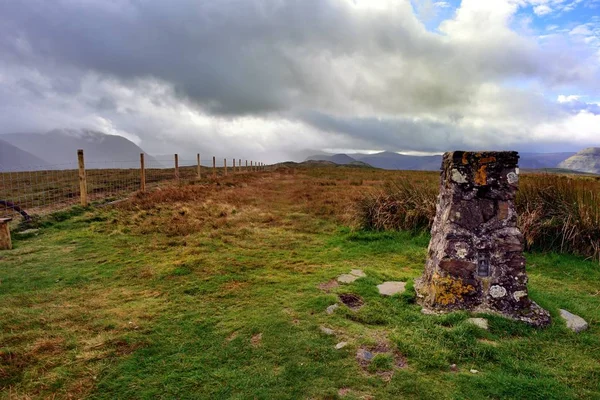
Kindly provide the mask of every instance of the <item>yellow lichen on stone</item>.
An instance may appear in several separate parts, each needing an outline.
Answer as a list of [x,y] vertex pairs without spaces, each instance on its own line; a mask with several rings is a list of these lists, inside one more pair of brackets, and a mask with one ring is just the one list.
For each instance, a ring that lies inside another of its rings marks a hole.
[[445,306],[462,301],[464,295],[468,294],[474,291],[474,287],[468,284],[464,284],[460,278],[456,279],[451,277],[442,277],[438,274],[436,274],[432,277],[431,286],[431,291],[434,295],[434,302]]
[[497,161],[496,160],[496,157],[492,156],[488,157],[479,159],[479,164],[486,164]]
[[487,170],[486,172],[487,166],[482,164],[476,172],[474,182],[478,185],[486,185],[487,183]]

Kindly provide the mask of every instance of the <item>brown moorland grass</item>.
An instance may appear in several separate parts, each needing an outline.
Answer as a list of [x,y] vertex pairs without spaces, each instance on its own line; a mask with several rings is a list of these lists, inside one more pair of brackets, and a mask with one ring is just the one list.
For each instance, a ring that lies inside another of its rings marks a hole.
[[[600,177],[577,175],[535,174],[524,174],[522,178],[516,200],[519,227],[524,235],[527,249],[575,254],[600,261]],[[423,179],[402,179],[389,181],[380,192],[368,193],[357,202],[354,209],[355,224],[363,229],[386,230],[408,230],[416,232],[429,231],[433,222],[438,191],[438,176],[431,175],[423,175]]]

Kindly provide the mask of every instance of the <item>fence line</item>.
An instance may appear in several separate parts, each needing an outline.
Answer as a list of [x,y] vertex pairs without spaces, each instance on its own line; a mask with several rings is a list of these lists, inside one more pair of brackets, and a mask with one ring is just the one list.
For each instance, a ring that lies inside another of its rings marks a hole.
[[[226,157],[222,168],[216,167],[216,157],[213,156],[212,174],[207,173],[210,167],[201,164],[201,155],[197,154],[195,160],[181,159],[178,154],[174,154],[172,168],[161,164],[167,160],[158,160],[159,166],[150,166],[145,154],[141,152],[139,161],[98,161],[86,162],[83,151],[78,149],[76,161],[42,167],[34,167],[28,171],[16,171],[0,172],[0,217],[17,217],[22,209],[28,215],[44,214],[66,208],[78,204],[85,206],[96,202],[115,200],[126,196],[138,191],[145,192],[162,185],[190,183],[202,180],[210,181],[219,177],[241,173],[247,173],[266,170],[265,164],[250,160],[250,169],[246,160],[246,167],[242,169],[242,159],[238,159],[237,170],[235,159],[233,159],[233,168],[229,172]],[[252,165],[257,166],[261,165],[261,169],[253,169]]]

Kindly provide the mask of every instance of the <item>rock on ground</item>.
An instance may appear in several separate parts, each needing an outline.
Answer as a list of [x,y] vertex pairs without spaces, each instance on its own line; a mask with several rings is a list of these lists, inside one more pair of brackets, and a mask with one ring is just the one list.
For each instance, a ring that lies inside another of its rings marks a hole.
[[332,305],[331,305],[327,307],[326,312],[326,313],[330,315],[334,313],[335,311],[339,306],[337,303]]
[[326,327],[321,326],[320,329],[324,334],[329,335],[334,335],[335,331],[331,329]]
[[397,281],[390,281],[377,285],[380,294],[386,296],[391,296],[399,293],[403,293],[405,290],[406,283]]
[[487,330],[489,329],[488,320],[484,318],[470,318],[466,320],[466,322],[477,326],[478,327],[482,329]]
[[358,277],[366,277],[366,275],[362,270],[358,269],[352,269],[350,272],[350,274],[355,276]]
[[345,342],[341,342],[337,344],[336,344],[335,348],[339,350],[340,349],[344,348],[349,343]]
[[580,332],[584,330],[588,329],[589,325],[584,319],[563,309],[560,309],[560,313],[561,317],[565,320],[568,328],[575,332]]
[[338,282],[343,283],[351,283],[358,279],[358,277],[354,275],[348,274],[341,274],[337,279]]

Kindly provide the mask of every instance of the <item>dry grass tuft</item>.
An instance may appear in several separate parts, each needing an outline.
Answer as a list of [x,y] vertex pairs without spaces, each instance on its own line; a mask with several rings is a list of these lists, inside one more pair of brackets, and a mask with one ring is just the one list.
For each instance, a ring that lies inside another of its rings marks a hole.
[[[575,254],[600,261],[600,182],[596,179],[585,176],[566,176],[546,174],[531,174],[523,176],[516,201],[516,206],[519,217],[518,224],[525,237],[527,249]],[[438,189],[436,180],[407,180],[403,179],[385,186],[383,190],[375,194],[366,194],[355,203],[353,215],[354,224],[362,229],[381,230],[406,230],[416,232],[429,232],[435,216]]]

